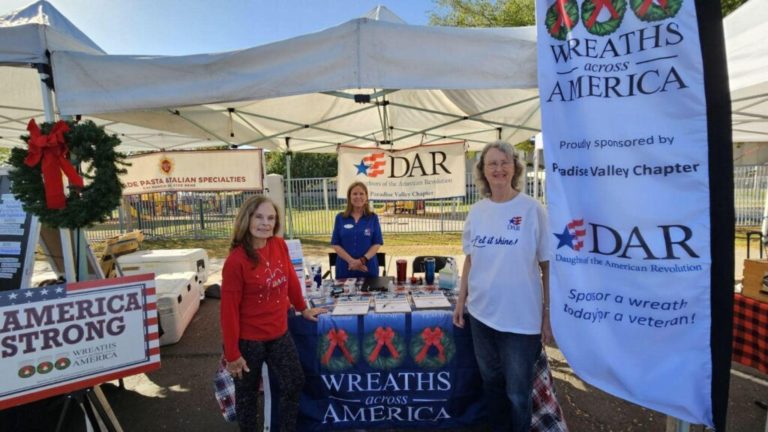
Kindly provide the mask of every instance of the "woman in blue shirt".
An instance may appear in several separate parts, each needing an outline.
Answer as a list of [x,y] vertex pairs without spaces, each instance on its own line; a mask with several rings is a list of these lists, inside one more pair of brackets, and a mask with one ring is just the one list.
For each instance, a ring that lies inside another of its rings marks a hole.
[[354,182],[349,187],[347,193],[347,205],[345,211],[337,214],[332,235],[331,244],[337,254],[336,269],[336,278],[361,277],[373,277],[378,276],[377,252],[383,243],[382,233],[377,215],[369,207],[367,186],[361,182]]

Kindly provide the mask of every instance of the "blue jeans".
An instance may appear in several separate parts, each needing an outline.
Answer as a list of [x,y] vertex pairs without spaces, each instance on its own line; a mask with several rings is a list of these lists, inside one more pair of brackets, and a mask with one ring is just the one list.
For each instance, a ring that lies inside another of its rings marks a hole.
[[540,334],[532,335],[512,333],[499,331],[487,326],[470,315],[470,322],[475,355],[483,382],[484,394],[489,413],[489,422],[493,431],[529,432],[532,414],[532,397],[535,363],[542,348]]

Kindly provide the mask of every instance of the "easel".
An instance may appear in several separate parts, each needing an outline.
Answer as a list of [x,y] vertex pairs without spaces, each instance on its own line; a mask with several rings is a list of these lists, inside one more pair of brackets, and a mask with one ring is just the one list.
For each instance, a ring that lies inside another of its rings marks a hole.
[[78,404],[85,413],[88,422],[86,427],[92,431],[95,425],[99,431],[118,432],[122,432],[122,429],[113,412],[105,396],[99,386],[78,390],[67,395],[56,427],[55,432],[61,432],[69,407],[73,400]]

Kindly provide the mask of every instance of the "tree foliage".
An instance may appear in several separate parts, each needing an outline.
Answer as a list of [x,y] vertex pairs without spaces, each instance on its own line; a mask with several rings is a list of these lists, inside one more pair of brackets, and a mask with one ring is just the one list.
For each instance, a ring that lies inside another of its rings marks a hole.
[[[308,178],[331,177],[337,176],[337,153],[293,153],[291,157],[291,178]],[[282,152],[268,152],[266,156],[267,174],[279,174],[287,179],[286,162],[286,155]]]
[[[462,27],[510,27],[530,25],[535,24],[535,13],[534,0],[433,0],[436,9],[430,14],[430,24],[435,25]],[[729,14],[748,0],[721,0],[721,5],[723,17]]]

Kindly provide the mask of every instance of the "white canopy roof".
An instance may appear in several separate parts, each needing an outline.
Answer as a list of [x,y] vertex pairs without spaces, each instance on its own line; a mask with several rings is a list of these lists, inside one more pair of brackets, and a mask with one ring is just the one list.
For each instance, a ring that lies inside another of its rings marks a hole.
[[381,19],[359,18],[333,28],[258,47],[233,52],[173,57],[110,56],[78,52],[54,52],[53,61],[58,103],[63,114],[89,113],[107,119],[238,144],[252,144],[266,148],[287,150],[286,137],[292,151],[333,152],[338,144],[405,147],[425,142],[466,140],[474,148],[499,137],[515,142],[528,139],[540,129],[536,83],[536,48],[534,27],[479,29],[416,26],[404,24],[381,6],[369,14]]
[[[55,8],[45,1],[38,1],[24,8],[0,17],[0,147],[11,147],[21,145],[20,135],[26,134],[26,125],[30,118],[35,118],[39,123],[44,121],[44,113],[40,77],[34,65],[48,63],[46,51],[53,52],[59,50],[104,55],[103,51]],[[105,127],[108,132],[119,135],[122,141],[121,150],[129,151],[183,148],[189,146],[208,146],[216,144],[204,139],[194,138],[96,118],[86,117]]]
[[733,142],[768,142],[768,45],[764,40],[768,32],[768,0],[750,0],[730,15],[725,18],[724,25],[732,104]]

